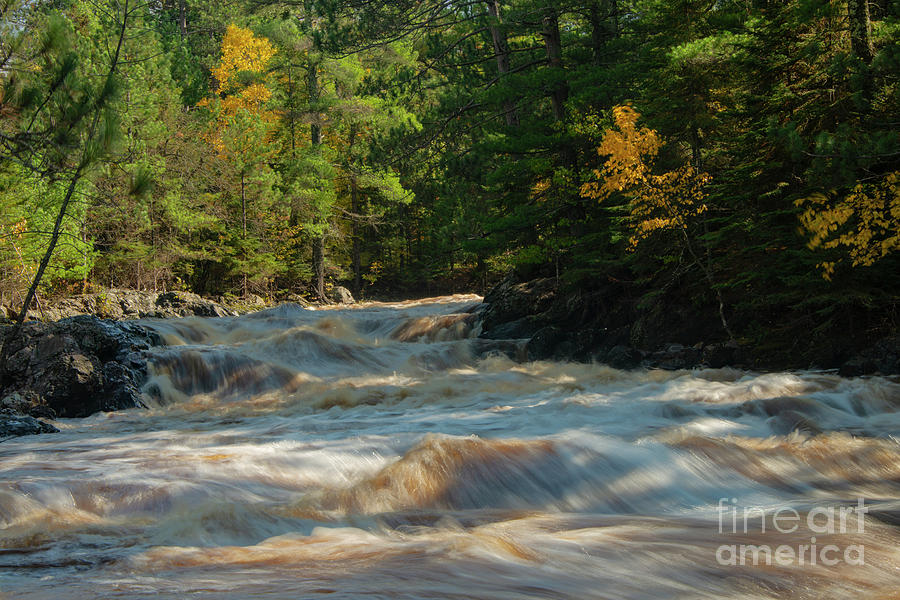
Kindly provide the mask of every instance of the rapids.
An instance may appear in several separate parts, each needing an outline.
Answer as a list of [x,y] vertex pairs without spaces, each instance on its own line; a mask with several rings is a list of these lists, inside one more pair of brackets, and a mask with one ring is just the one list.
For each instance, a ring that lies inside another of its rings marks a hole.
[[[427,301],[315,310],[288,305],[242,317],[145,321],[167,343],[152,355],[145,395],[149,408],[53,422],[62,432],[0,442],[0,599],[132,598],[700,598],[897,598],[900,585],[900,383],[884,378],[843,379],[827,372],[755,373],[728,369],[684,371],[620,371],[601,365],[517,362],[516,343],[478,341],[472,312],[480,298],[459,296]],[[754,563],[729,551],[746,547],[797,552],[793,560]],[[775,530],[778,511],[796,525]]]

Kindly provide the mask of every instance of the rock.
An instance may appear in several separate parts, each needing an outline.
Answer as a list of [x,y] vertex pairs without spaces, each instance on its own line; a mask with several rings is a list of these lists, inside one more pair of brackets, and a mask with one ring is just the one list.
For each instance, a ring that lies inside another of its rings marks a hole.
[[521,340],[498,340],[474,339],[472,342],[472,349],[473,355],[477,358],[482,359],[499,356],[504,356],[512,360],[519,362],[524,362],[527,358],[526,343]]
[[338,304],[347,305],[354,304],[355,302],[351,292],[346,287],[338,286],[332,290],[331,295],[332,300]]
[[587,327],[583,327],[566,332],[564,337],[556,347],[553,358],[583,362],[591,362],[595,360],[598,350],[603,344],[608,332],[604,329],[598,329]]
[[485,334],[489,334],[494,327],[524,318],[538,315],[551,308],[557,296],[557,284],[555,279],[545,278],[523,283],[516,283],[510,276],[488,293],[484,300],[487,307],[483,315],[482,324],[482,329]]
[[822,434],[822,429],[818,426],[814,420],[796,411],[791,410],[787,410],[777,414],[769,419],[768,423],[772,430],[777,435],[787,435],[795,431],[802,431],[814,435]]
[[9,410],[0,410],[0,441],[12,437],[59,432],[57,428],[49,424],[38,420],[31,416],[19,414]]
[[307,307],[311,304],[307,299],[300,295],[291,293],[284,297],[283,302],[297,304],[303,307]]
[[708,345],[702,348],[702,362],[706,365],[712,368],[721,368],[727,366],[733,365],[737,357],[739,346],[734,342],[727,342]]
[[877,342],[870,347],[865,349],[842,364],[839,369],[839,375],[847,377],[852,377],[876,374],[891,375],[900,373],[900,337],[888,337]]
[[551,326],[541,328],[526,345],[527,355],[530,360],[542,360],[547,359],[553,356],[557,346],[565,339],[565,334],[559,327]]
[[124,317],[133,318],[141,318],[154,315],[157,309],[156,302],[158,295],[154,293],[145,293],[132,291],[116,290],[115,295],[121,308]]
[[0,410],[5,410],[20,413],[25,413],[31,405],[31,401],[27,400],[20,392],[15,392],[4,397],[0,401]]
[[510,322],[499,324],[480,336],[485,339],[500,340],[529,339],[539,331],[543,326],[539,321],[532,317],[527,317]]
[[56,413],[51,408],[47,406],[39,395],[31,391],[14,392],[4,397],[0,402],[0,409],[14,413],[39,418],[56,419]]
[[[107,319],[164,318],[192,316],[218,317],[238,315],[236,311],[218,302],[203,298],[196,294],[181,291],[160,293],[110,288],[106,291],[65,298],[43,306],[43,310],[31,309],[26,320],[51,322],[79,315],[93,315]],[[265,301],[257,296],[253,299],[259,305],[265,305]]]
[[[157,297],[155,304],[164,313],[153,315],[162,317],[171,316],[192,316],[213,317],[236,316],[237,312],[226,308],[218,303],[205,299],[196,294],[186,292],[174,291],[161,294]],[[264,303],[261,298],[257,297],[263,305]]]
[[645,360],[647,366],[659,368],[666,370],[678,370],[694,368],[700,364],[701,355],[701,351],[693,347],[686,347],[680,344],[669,344],[665,350],[651,353]]
[[50,411],[61,417],[83,417],[97,412],[143,406],[139,390],[146,377],[146,365],[139,355],[160,341],[158,336],[133,323],[117,323],[90,316],[77,316],[49,324],[36,322],[27,323],[18,331],[8,328],[0,334],[0,342],[7,360],[0,367],[0,393],[12,403],[18,403],[17,410],[22,410],[23,404],[19,399],[25,399],[28,407],[22,412]]
[[839,375],[843,377],[855,377],[867,375],[871,375],[879,371],[879,367],[877,363],[874,359],[861,356],[857,356],[845,362],[839,369]]
[[633,369],[639,366],[644,357],[641,352],[633,347],[621,345],[617,345],[610,349],[606,354],[603,361],[610,366],[619,369]]

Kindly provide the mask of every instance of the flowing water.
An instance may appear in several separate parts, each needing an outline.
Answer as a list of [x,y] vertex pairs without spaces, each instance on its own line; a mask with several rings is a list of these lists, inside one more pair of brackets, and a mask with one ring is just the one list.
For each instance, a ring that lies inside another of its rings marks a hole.
[[422,302],[315,311],[288,305],[239,318],[148,321],[169,345],[154,351],[146,393],[151,407],[57,422],[60,434],[20,438],[0,443],[0,598],[612,598],[900,598],[900,441],[900,383],[883,378],[845,379],[826,373],[759,374],[726,369],[671,372],[652,370],[620,371],[601,365],[516,362],[517,344],[474,340],[472,309],[479,299],[460,296]]

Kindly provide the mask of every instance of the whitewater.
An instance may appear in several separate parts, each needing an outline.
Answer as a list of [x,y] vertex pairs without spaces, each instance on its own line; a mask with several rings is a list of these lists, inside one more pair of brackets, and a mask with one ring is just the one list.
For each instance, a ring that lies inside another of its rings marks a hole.
[[[580,599],[723,598],[897,598],[900,592],[900,382],[880,377],[846,379],[827,372],[756,373],[731,369],[621,371],[599,364],[526,361],[521,342],[478,339],[477,296],[317,309],[287,305],[240,317],[143,320],[166,344],[153,350],[144,395],[147,408],[53,421],[62,432],[0,442],[0,599],[161,598],[390,598]],[[794,559],[754,563],[732,555],[743,547],[792,549]],[[847,527],[829,526],[828,511],[846,509]],[[777,514],[797,517],[795,531],[774,528]]]

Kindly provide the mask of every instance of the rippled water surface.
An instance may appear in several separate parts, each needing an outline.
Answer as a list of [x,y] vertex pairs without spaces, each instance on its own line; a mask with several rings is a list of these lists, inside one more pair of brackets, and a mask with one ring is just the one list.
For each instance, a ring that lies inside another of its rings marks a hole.
[[[474,297],[454,297],[422,302],[315,311],[288,305],[239,318],[147,322],[168,342],[152,358],[147,395],[151,408],[56,422],[62,433],[0,442],[0,597],[5,598],[764,598],[900,598],[900,442],[900,385],[884,378],[848,379],[817,373],[758,374],[731,370],[623,372],[600,365],[516,362],[517,344],[473,339]],[[727,547],[785,547],[816,544],[803,560],[731,564]],[[800,527],[781,533],[757,518],[795,510]],[[846,509],[846,528],[828,527],[828,510]],[[869,513],[850,512],[862,499]],[[742,512],[753,506],[745,533]]]

